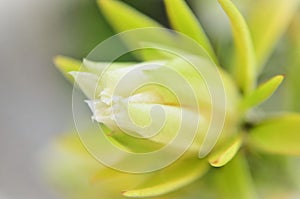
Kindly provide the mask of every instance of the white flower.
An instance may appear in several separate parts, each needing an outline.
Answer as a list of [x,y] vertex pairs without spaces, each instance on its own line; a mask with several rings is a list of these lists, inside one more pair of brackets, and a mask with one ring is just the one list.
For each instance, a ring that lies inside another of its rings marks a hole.
[[[134,137],[145,138],[154,142],[166,145],[172,141],[179,131],[184,131],[188,138],[192,133],[196,132],[195,139],[192,149],[196,151],[202,144],[210,124],[212,106],[210,97],[210,92],[207,88],[206,82],[191,64],[180,58],[176,58],[171,60],[162,60],[149,62],[145,62],[137,64],[133,63],[98,63],[86,60],[83,61],[84,69],[80,72],[71,72],[79,86],[89,99],[86,101],[92,112],[92,119],[109,127],[112,132],[125,133]],[[222,103],[216,105],[217,110],[227,112],[223,135],[220,137],[229,137],[235,133],[232,127],[236,125],[237,120],[236,103],[238,99],[237,90],[227,75],[222,71],[220,71],[227,95],[227,106],[223,107]],[[196,57],[190,56],[199,64],[207,64],[207,67],[211,67],[209,62]],[[173,145],[182,149],[188,147],[186,142],[182,140],[182,143]],[[226,130],[231,127],[230,131]],[[209,134],[207,139],[210,139]]]

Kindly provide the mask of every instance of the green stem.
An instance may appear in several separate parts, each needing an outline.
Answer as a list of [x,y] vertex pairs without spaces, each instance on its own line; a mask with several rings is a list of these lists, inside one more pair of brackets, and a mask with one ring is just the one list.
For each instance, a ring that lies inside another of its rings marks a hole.
[[233,160],[223,167],[221,168],[216,170],[216,182],[218,186],[219,190],[219,198],[222,199],[253,199],[257,198],[255,193],[253,184],[250,172],[248,168],[248,166],[243,153],[241,151]]

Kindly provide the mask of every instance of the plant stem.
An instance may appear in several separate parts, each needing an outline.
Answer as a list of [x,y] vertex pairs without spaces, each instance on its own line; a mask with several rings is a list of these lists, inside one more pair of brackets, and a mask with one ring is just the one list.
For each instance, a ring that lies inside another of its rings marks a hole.
[[218,186],[219,190],[219,198],[222,199],[232,199],[236,198],[241,199],[253,199],[257,198],[255,193],[253,184],[246,160],[243,153],[241,151],[233,160],[223,167],[219,169],[215,172],[215,176],[216,178],[215,180]]

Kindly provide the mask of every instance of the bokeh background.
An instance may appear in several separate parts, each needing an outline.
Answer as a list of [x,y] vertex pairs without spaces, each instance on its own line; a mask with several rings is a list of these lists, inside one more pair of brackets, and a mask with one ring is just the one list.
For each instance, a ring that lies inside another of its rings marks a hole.
[[[8,1],[0,0],[0,102],[0,199],[57,199],[62,198],[46,182],[41,173],[39,162],[42,151],[56,136],[73,128],[71,101],[72,86],[68,83],[54,66],[52,62],[54,56],[58,54],[66,55],[80,59],[84,57],[100,42],[114,33],[99,12],[95,0],[14,0]],[[202,15],[202,21],[211,36],[217,38],[221,30],[223,36],[230,35],[230,30],[227,19],[216,22],[215,18],[225,19],[222,12],[217,9],[213,12],[203,6],[203,1],[189,1],[195,10]],[[168,25],[161,0],[127,0],[126,2],[167,26]],[[267,110],[278,111],[285,110],[287,102],[283,102],[282,98],[286,93],[284,85],[273,99],[263,107]],[[275,74],[287,72],[285,67],[268,67],[266,71],[262,76],[261,81]],[[274,61],[267,64],[270,66],[274,63],[278,66],[285,60],[280,57],[285,55],[285,44],[274,53]],[[210,0],[205,0],[207,6],[215,6],[209,4]]]
[[[99,42],[112,35],[112,31],[101,15],[94,0],[14,0],[8,1],[0,0],[0,91],[1,95],[0,100],[0,199],[56,199],[61,198],[44,180],[39,165],[41,152],[56,136],[74,128],[71,107],[71,97],[72,87],[54,66],[52,62],[54,55],[61,54],[71,56],[79,59],[85,57]],[[158,19],[163,19],[163,9],[161,0],[154,0],[143,2],[136,0],[131,0],[130,4]]]
[[0,6],[0,86],[1,95],[0,112],[0,199],[48,199],[61,198],[51,190],[42,177],[38,163],[40,152],[55,136],[67,130],[72,128],[71,99],[71,86],[64,79],[52,64],[52,60],[55,55],[63,53],[76,57],[82,57],[96,44],[111,33],[104,23],[93,1],[67,0],[61,1],[55,0],[51,1],[41,0],[18,0],[8,1],[0,0]]

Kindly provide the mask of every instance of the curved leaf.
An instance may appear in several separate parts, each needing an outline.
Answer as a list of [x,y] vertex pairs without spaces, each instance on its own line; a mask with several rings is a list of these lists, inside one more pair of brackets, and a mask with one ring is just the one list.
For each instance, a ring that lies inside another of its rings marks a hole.
[[214,52],[209,40],[206,35],[202,27],[193,13],[184,0],[165,0],[165,3],[168,16],[174,30],[181,32],[194,39],[203,47],[214,61],[217,65],[218,63],[217,58]]
[[93,73],[97,75],[101,75],[101,73],[105,70],[109,69],[114,69],[123,68],[135,65],[138,63],[130,62],[115,62],[111,63],[107,62],[96,62],[86,59],[84,59],[83,62],[84,67],[90,72]]
[[255,86],[256,77],[255,72],[255,55],[253,45],[248,27],[242,15],[231,1],[232,0],[218,0],[223,9],[226,13],[230,20],[232,28],[234,38],[236,46],[236,54],[238,62],[235,71],[237,80],[239,84],[243,91],[247,93],[252,90]]
[[300,114],[287,114],[265,120],[252,129],[250,130],[249,139],[249,144],[256,149],[268,153],[286,155],[293,155],[300,156]]
[[185,186],[199,178],[206,173],[209,167],[205,160],[193,159],[184,159],[179,162],[175,163],[168,167],[154,174],[153,177],[149,178],[145,184],[133,190],[124,191],[122,195],[129,197],[152,197],[157,196],[168,193],[184,186]]
[[253,9],[251,9],[249,13],[248,21],[252,36],[256,54],[258,71],[259,73],[262,69],[262,67],[272,52],[275,46],[282,35],[287,28],[291,21],[292,17],[296,12],[300,2],[299,0],[288,0],[290,1],[282,0],[274,0],[271,2],[268,0],[262,0],[254,2],[256,3],[250,7]]
[[[120,1],[112,0],[98,0],[99,7],[111,25],[117,32],[121,32],[130,30],[146,28],[164,28],[160,24],[149,17]],[[157,31],[153,29],[152,31],[141,31],[143,30],[133,32],[133,31],[128,34],[122,35],[121,38],[125,44],[129,47],[137,48],[141,47],[139,42],[149,41],[157,43],[171,44],[175,42],[172,40],[172,36],[169,32],[161,30]],[[144,60],[148,60],[159,59],[158,55],[154,51],[154,56],[152,51],[147,49],[143,49],[142,51],[136,51],[135,54],[140,58]]]
[[236,154],[240,148],[240,147],[242,143],[242,138],[240,137],[236,137],[238,138],[232,139],[230,143],[225,146],[227,147],[222,147],[222,149],[220,149],[212,153],[209,157],[209,162],[212,166],[217,167],[221,167],[223,166],[233,159]]
[[55,65],[63,74],[69,81],[73,82],[74,80],[72,76],[72,75],[69,74],[69,72],[74,71],[79,71],[82,65],[82,62],[78,60],[71,58],[59,55],[54,58],[54,63]]
[[247,110],[247,109],[255,106],[260,104],[265,101],[270,97],[273,95],[273,94],[281,84],[284,79],[284,76],[280,75],[274,77],[258,87],[258,88],[249,95],[244,98],[240,106],[242,110]]
[[164,146],[164,145],[155,142],[150,140],[144,139],[139,139],[129,135],[123,132],[112,132],[111,134],[107,135],[107,138],[113,143],[117,146],[129,152],[136,153],[145,153],[154,151],[158,150]]
[[132,29],[150,27],[162,27],[160,24],[143,14],[131,7],[126,5],[126,4],[116,0],[98,0],[98,3],[101,9],[101,10],[107,19],[113,27],[117,32],[120,32]]

